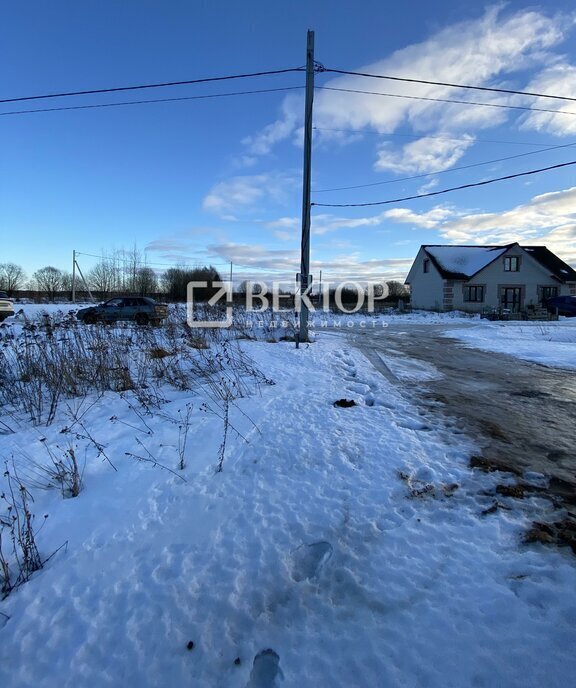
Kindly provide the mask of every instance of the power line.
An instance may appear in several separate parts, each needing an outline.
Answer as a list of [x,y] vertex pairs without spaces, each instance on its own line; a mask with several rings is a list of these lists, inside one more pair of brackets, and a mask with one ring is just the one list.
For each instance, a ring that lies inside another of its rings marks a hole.
[[114,103],[108,103],[74,106],[69,106],[50,108],[42,108],[38,109],[1,112],[0,116],[16,115],[59,111],[78,110],[92,109],[158,103],[186,101],[226,97],[267,93],[295,90],[302,90],[304,86],[289,87],[230,92],[214,94],[208,94],[192,96],[134,101],[125,101]]
[[576,97],[572,97],[515,90],[501,88],[459,84],[429,80],[382,75],[334,69],[324,68],[324,72],[373,78],[404,82],[432,85],[473,90],[510,94],[534,97],[555,99],[576,102]]
[[[294,260],[294,265],[285,268],[263,267],[247,264],[242,264],[231,261],[219,263],[208,260],[199,259],[192,262],[185,263],[185,267],[193,267],[201,264],[213,266],[228,266],[233,262],[235,268],[244,268],[256,271],[272,271],[283,272],[295,270],[297,267],[297,259]],[[131,257],[112,256],[98,255],[75,251],[76,256],[92,257],[104,262],[119,262],[125,264],[131,261]],[[138,264],[138,267],[159,266],[176,268],[180,267],[178,263],[167,263],[146,261]]]
[[500,158],[446,169],[433,172],[398,178],[399,179],[388,180],[364,184],[326,189],[314,190],[313,193],[321,193],[370,187],[395,183],[428,177],[446,173],[458,171],[519,158],[554,150],[562,149],[576,145],[576,142],[573,143],[560,145],[505,157]]
[[189,80],[127,86],[69,92],[64,92],[4,99],[0,99],[0,103],[18,102],[25,101],[52,98],[97,94],[127,91],[188,85],[229,80],[281,74],[293,72],[300,72],[304,69],[299,67],[297,68],[292,68],[222,76],[216,77],[211,77]]
[[395,203],[438,195],[474,187],[490,184],[501,181],[535,174],[576,164],[576,160],[547,167],[529,171],[505,176],[459,186],[432,192],[405,197],[383,201],[362,203],[346,204],[312,203],[313,206],[324,207],[357,207],[376,206]]
[[496,108],[543,112],[565,115],[576,115],[576,112],[523,106],[506,105],[500,104],[449,99],[445,99],[428,97],[376,92],[352,89],[319,86],[315,89],[323,90],[371,95],[417,100],[458,104],[470,105]]
[[[76,251],[76,256],[82,256],[96,258],[102,261],[107,261],[112,262],[116,261],[124,263],[128,262],[132,260],[130,257],[97,255]],[[178,263],[164,263],[146,261],[139,265],[139,267],[146,267],[152,265],[170,267],[178,267]],[[211,266],[229,266],[230,262],[222,263],[215,263],[208,261]],[[197,264],[208,262],[205,260],[196,260]]]
[[[315,130],[322,131],[328,131],[348,133],[367,133],[381,136],[392,137],[402,137],[419,139],[423,137],[433,139],[462,141],[464,137],[459,137],[417,134],[410,134],[402,132],[395,132],[391,133],[360,129],[350,129],[321,127],[314,127]],[[498,140],[481,139],[475,138],[475,142],[497,144],[535,146],[546,147],[551,144],[546,143],[541,143],[520,141]]]

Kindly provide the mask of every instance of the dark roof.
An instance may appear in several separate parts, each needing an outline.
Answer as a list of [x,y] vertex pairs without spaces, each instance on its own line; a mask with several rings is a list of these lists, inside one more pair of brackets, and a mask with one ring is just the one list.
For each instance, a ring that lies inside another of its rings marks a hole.
[[514,244],[507,245],[490,245],[486,246],[476,245],[423,245],[422,247],[442,277],[449,280],[468,280],[499,257]]
[[576,271],[547,248],[544,246],[526,246],[522,248],[526,251],[544,267],[550,271],[551,275],[562,282],[570,281],[576,281]]
[[[427,256],[433,263],[443,279],[467,281],[486,267],[512,247],[520,245],[516,242],[506,245],[426,245],[422,246]],[[556,279],[562,282],[571,282],[576,281],[576,271],[547,248],[543,246],[520,246],[520,248],[528,253]],[[454,251],[461,250],[455,258]],[[456,266],[463,269],[455,270]]]

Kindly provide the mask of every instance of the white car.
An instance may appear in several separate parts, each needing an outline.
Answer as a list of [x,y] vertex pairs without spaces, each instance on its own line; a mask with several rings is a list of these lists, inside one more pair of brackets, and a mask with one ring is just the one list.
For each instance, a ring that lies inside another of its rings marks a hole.
[[0,291],[0,323],[7,318],[14,315],[14,309],[13,302],[8,296],[5,292]]

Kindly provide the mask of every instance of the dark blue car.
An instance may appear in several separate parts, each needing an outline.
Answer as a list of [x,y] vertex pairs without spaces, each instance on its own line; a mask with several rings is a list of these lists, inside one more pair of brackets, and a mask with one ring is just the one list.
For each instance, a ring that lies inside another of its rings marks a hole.
[[87,324],[92,324],[99,322],[135,321],[139,326],[148,324],[159,325],[168,314],[168,308],[166,304],[159,303],[152,299],[147,297],[126,296],[113,298],[97,306],[93,306],[79,310],[76,315],[77,319]]
[[558,296],[550,298],[546,302],[546,306],[549,312],[556,313],[563,316],[572,317],[576,316],[576,296],[566,295],[564,296]]

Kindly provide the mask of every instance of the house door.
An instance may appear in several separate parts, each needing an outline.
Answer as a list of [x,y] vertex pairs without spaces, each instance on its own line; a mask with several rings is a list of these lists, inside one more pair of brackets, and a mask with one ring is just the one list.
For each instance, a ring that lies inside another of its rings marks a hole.
[[504,287],[502,290],[502,302],[501,304],[503,308],[509,309],[513,312],[519,312],[521,305],[521,291],[522,291],[520,287]]

